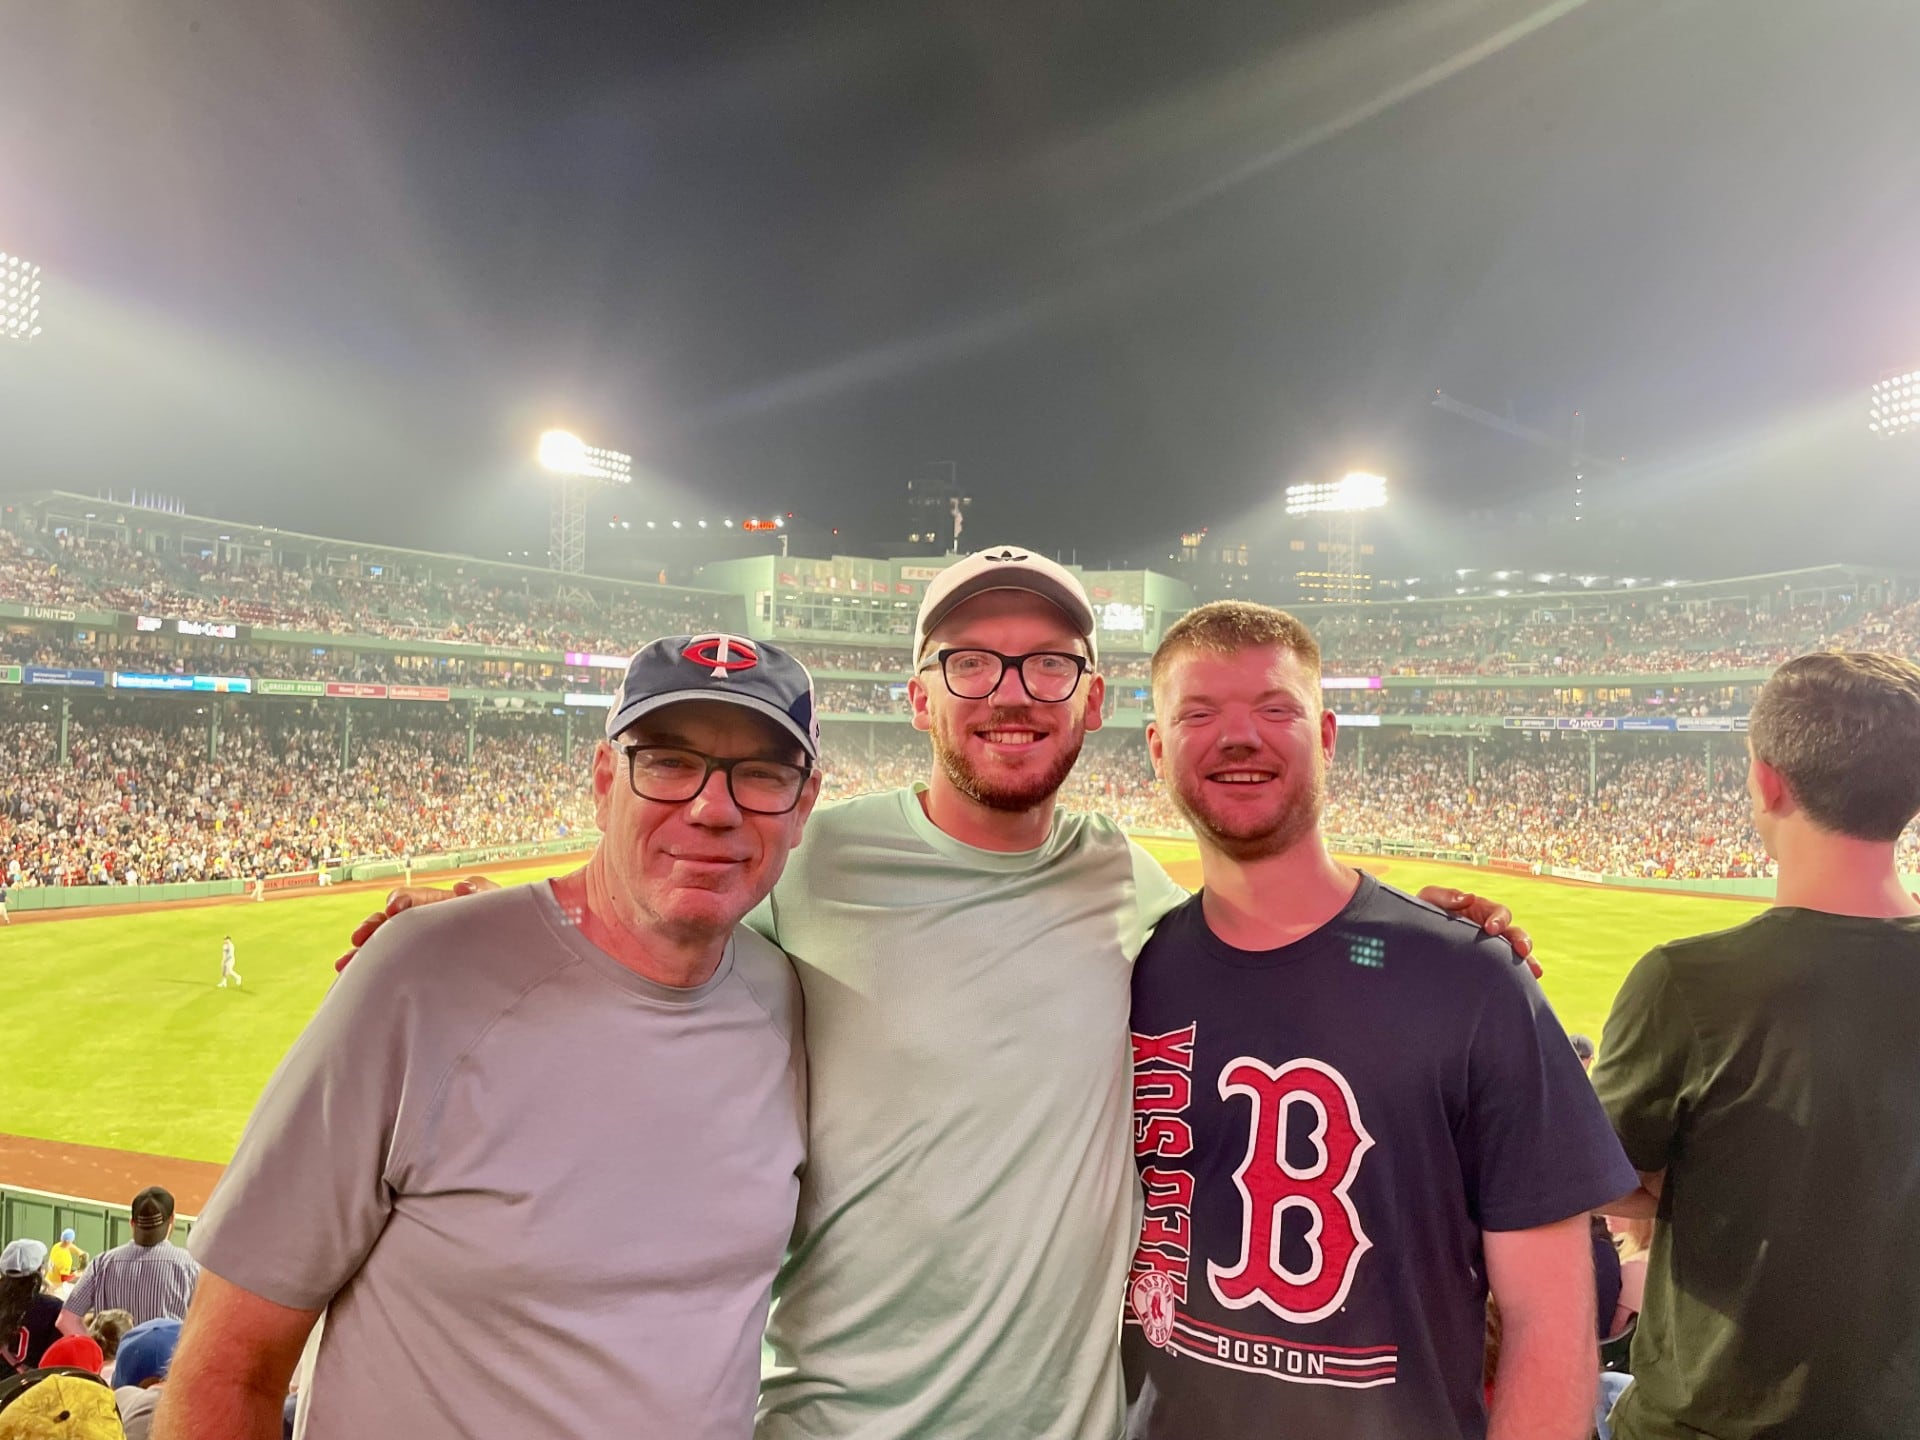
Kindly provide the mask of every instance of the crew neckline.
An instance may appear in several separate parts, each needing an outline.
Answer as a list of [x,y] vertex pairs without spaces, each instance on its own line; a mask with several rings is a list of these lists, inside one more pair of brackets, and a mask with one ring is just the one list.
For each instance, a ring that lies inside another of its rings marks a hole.
[[1195,893],[1191,902],[1202,945],[1209,957],[1223,964],[1240,969],[1272,969],[1297,964],[1315,958],[1330,946],[1336,931],[1370,901],[1380,888],[1378,880],[1364,869],[1359,869],[1360,881],[1342,909],[1307,935],[1280,947],[1260,951],[1246,950],[1230,944],[1213,931],[1206,918],[1204,907],[1204,890]]
[[534,892],[533,900],[543,923],[573,956],[638,997],[655,1004],[684,1009],[702,1004],[722,987],[733,972],[738,934],[729,935],[723,955],[711,978],[696,987],[679,987],[664,985],[638,973],[587,939],[565,914],[549,880],[525,887]]
[[1039,847],[1015,852],[991,850],[971,845],[950,835],[934,823],[924,810],[919,797],[931,788],[923,782],[915,782],[897,792],[896,798],[907,824],[917,837],[937,852],[949,858],[966,861],[973,868],[1010,872],[1016,872],[1029,868],[1052,849],[1060,828],[1061,813],[1057,807],[1048,836]]

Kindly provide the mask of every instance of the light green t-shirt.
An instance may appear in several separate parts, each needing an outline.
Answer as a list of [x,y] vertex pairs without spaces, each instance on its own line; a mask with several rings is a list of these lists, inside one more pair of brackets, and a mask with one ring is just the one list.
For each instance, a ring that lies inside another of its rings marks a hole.
[[1059,813],[1043,847],[1015,855],[978,850],[946,836],[925,817],[915,787],[822,806],[756,923],[792,955],[802,985],[810,1069],[809,1149],[792,1249],[776,1283],[757,1435],[763,1440],[903,1440],[907,1437],[1114,1440],[1124,1418],[1116,1332],[1136,1224],[1131,1150],[1130,967],[1153,923],[1187,895],[1105,816]]

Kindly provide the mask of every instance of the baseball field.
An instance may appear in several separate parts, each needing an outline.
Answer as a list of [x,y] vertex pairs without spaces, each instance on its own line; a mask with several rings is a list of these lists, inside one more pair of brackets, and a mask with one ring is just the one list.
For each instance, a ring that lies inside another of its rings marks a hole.
[[[160,1156],[189,1163],[169,1172],[185,1211],[230,1155],[255,1099],[278,1060],[320,1002],[334,978],[332,964],[357,920],[383,901],[383,890],[359,889],[114,913],[16,923],[0,931],[0,973],[14,1002],[10,1037],[0,1075],[0,1182],[120,1199],[128,1178]],[[1631,962],[1661,939],[1734,925],[1755,914],[1756,902],[1595,888],[1434,863],[1368,858],[1361,863],[1406,891],[1439,884],[1491,893],[1507,903],[1534,937],[1546,973],[1543,984],[1567,1028],[1597,1036],[1611,999]],[[1189,842],[1146,841],[1182,883],[1199,884],[1197,853]],[[218,988],[222,939],[233,937],[241,987]],[[500,874],[502,881],[529,881],[570,867],[568,862]]]

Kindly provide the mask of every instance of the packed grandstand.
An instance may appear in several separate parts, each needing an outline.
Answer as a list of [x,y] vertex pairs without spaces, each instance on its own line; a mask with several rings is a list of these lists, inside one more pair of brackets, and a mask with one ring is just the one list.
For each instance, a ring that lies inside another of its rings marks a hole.
[[[248,544],[198,542],[189,521],[122,513],[79,524],[77,496],[11,509],[0,531],[0,678],[7,765],[0,787],[0,871],[14,887],[149,884],[305,872],[351,860],[561,840],[592,832],[583,761],[621,657],[655,634],[747,629],[788,643],[817,674],[829,796],[894,786],[924,775],[927,743],[905,723],[906,641],[899,622],[926,576],[897,564],[884,582],[839,562],[767,562],[767,584],[646,585],[587,577],[563,587],[550,572],[256,531]],[[1755,690],[1773,664],[1815,648],[1877,648],[1920,656],[1920,587],[1906,577],[1837,566],[1785,576],[1697,583],[1655,592],[1553,593],[1300,609],[1323,645],[1328,704],[1348,721],[1330,791],[1329,830],[1351,846],[1412,845],[1553,869],[1645,879],[1750,878],[1770,873],[1746,816],[1742,730]],[[1135,592],[1160,595],[1160,609],[1117,601],[1104,641],[1110,725],[1090,737],[1065,803],[1106,812],[1137,831],[1181,827],[1145,755],[1146,647],[1181,606],[1170,581],[1132,576]],[[1907,836],[1906,868],[1920,871],[1920,839]],[[1107,576],[1094,593],[1121,593],[1130,578]]]

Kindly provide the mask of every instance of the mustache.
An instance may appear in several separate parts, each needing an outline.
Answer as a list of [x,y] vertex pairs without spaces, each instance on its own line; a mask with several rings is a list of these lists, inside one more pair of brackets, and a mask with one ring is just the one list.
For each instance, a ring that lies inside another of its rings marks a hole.
[[1045,729],[1033,707],[997,707],[990,710],[984,722],[976,728],[986,729],[1019,728]]

